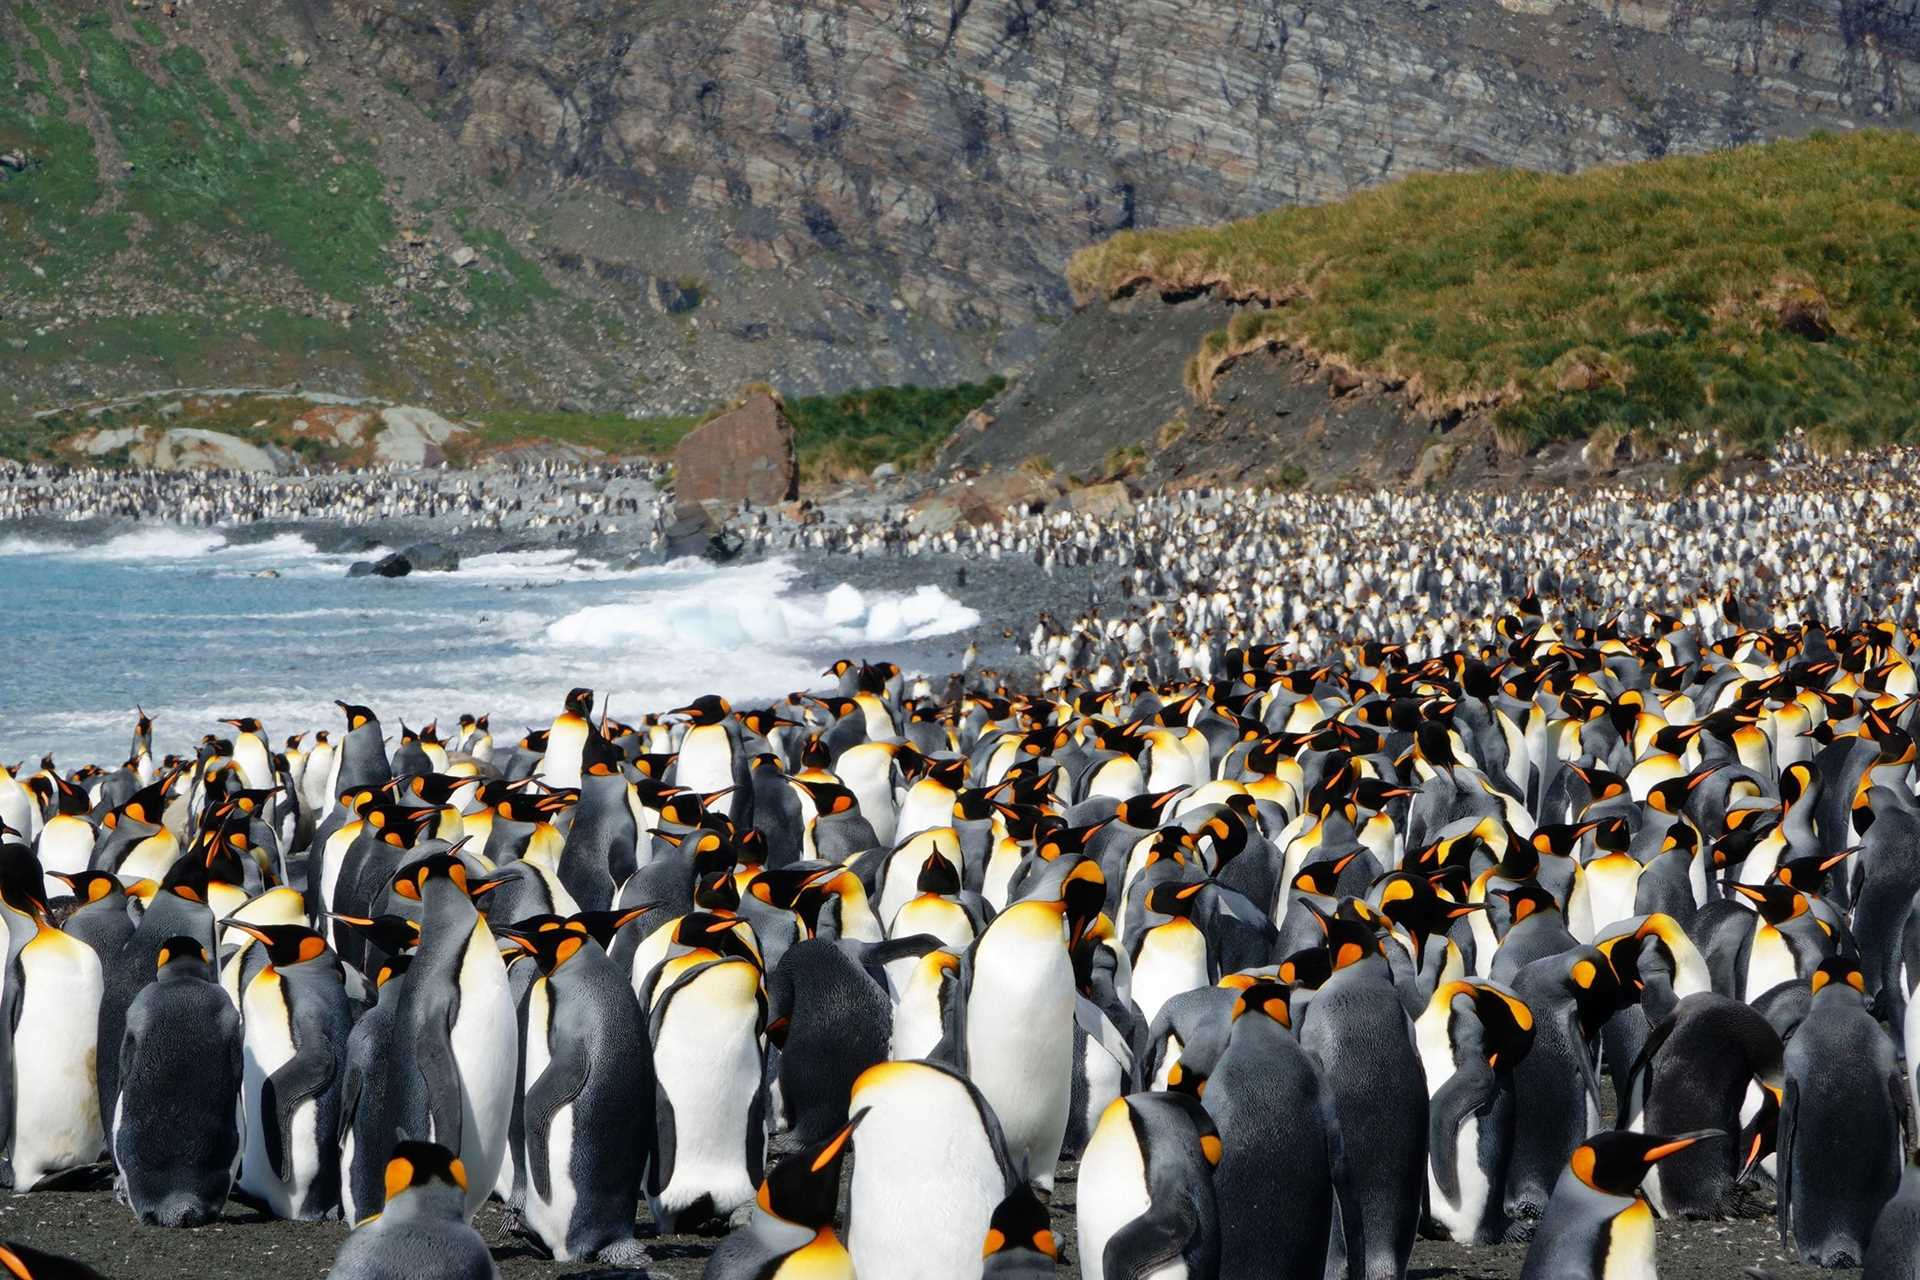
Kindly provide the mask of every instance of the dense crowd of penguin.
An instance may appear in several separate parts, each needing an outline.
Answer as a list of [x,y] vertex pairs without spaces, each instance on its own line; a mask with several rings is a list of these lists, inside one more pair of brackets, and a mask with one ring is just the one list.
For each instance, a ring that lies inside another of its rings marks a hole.
[[[1095,681],[1082,669],[1024,694],[979,676],[946,697],[887,663],[836,662],[830,689],[744,709],[713,696],[625,725],[576,689],[551,724],[497,744],[484,717],[388,738],[373,708],[342,703],[343,724],[281,738],[238,716],[187,755],[158,757],[144,716],[119,767],[0,772],[0,915],[6,933],[0,1150],[11,1187],[44,1187],[108,1157],[120,1196],[143,1223],[198,1225],[237,1196],[280,1217],[355,1221],[332,1275],[461,1280],[495,1273],[471,1215],[497,1195],[526,1241],[556,1258],[644,1266],[638,1205],[659,1231],[721,1234],[708,1278],[1048,1276],[1070,1248],[1084,1277],[1401,1277],[1421,1232],[1474,1244],[1525,1239],[1531,1278],[1653,1276],[1656,1218],[1778,1212],[1781,1240],[1803,1260],[1889,1278],[1920,1275],[1920,1170],[1910,1164],[1920,1010],[1920,803],[1915,800],[1916,633],[1894,622],[1745,624],[1733,593],[1698,615],[1605,615],[1527,592],[1443,649],[1322,635],[1216,648],[1205,673]],[[1062,1161],[1079,1162],[1072,1238],[1056,1238],[1046,1206]],[[25,1280],[76,1273],[17,1249],[7,1267]]]
[[441,521],[453,532],[538,528],[558,532],[617,531],[624,517],[659,517],[651,487],[664,469],[649,460],[585,463],[549,460],[458,471],[392,466],[352,469],[304,469],[299,475],[215,469],[190,470],[0,462],[0,521],[51,520],[66,522],[110,520],[161,521],[200,528],[311,520],[355,526],[388,522]]

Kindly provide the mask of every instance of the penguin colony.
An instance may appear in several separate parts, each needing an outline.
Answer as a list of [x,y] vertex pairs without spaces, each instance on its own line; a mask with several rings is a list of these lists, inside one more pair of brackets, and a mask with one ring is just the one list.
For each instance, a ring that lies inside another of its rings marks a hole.
[[234,471],[26,465],[0,460],[0,521],[48,519],[70,522],[107,519],[158,521],[202,527],[313,519],[353,526],[390,521],[440,520],[454,532],[535,528],[582,533],[597,521],[601,531],[616,532],[621,517],[649,516],[657,527],[664,517],[651,486],[663,469],[650,461],[592,464],[561,462],[526,463],[462,472],[392,466],[363,469],[307,470],[296,476]]
[[[1920,1277],[1920,1169],[1911,1164],[1920,1044],[1920,849],[1912,544],[1901,494],[1835,463],[1678,499],[1164,496],[1121,520],[1052,515],[929,537],[892,522],[805,535],[854,554],[956,551],[1124,566],[1125,612],[1035,624],[1031,685],[969,670],[941,692],[887,663],[836,662],[820,690],[740,709],[713,695],[627,725],[575,689],[551,724],[496,743],[486,716],[388,737],[372,707],[286,738],[241,715],[182,755],[158,756],[144,715],[120,766],[1,770],[0,1178],[18,1191],[61,1186],[105,1158],[129,1212],[160,1227],[211,1222],[233,1198],[284,1218],[353,1221],[335,1275],[459,1280],[495,1274],[471,1216],[497,1197],[528,1244],[558,1259],[644,1267],[643,1227],[718,1236],[710,1278],[1050,1276],[1069,1253],[1086,1277],[1403,1276],[1416,1236],[1527,1243],[1523,1277],[1652,1277],[1658,1218],[1777,1214],[1783,1249],[1812,1264]],[[75,1263],[4,1245],[0,1269],[27,1280],[91,1274]],[[1046,1208],[1062,1163],[1078,1161],[1074,1224],[1057,1238]]]

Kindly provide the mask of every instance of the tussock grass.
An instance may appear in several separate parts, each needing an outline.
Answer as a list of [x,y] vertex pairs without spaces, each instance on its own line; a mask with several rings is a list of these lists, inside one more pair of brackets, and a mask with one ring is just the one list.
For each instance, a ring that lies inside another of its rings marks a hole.
[[1514,171],[1416,177],[1366,192],[1336,205],[1287,209],[1218,227],[1123,233],[1074,257],[1068,279],[1082,301],[1145,286],[1175,293],[1204,287],[1261,304],[1206,340],[1185,371],[1188,386],[1203,397],[1221,365],[1254,346],[1280,342],[1403,388],[1417,409],[1433,415],[1490,408],[1507,441],[1584,435],[1605,424],[1658,431],[1704,430],[1761,445],[1798,426],[1852,442],[1920,439],[1920,211],[1920,137],[1867,130],[1560,176]]

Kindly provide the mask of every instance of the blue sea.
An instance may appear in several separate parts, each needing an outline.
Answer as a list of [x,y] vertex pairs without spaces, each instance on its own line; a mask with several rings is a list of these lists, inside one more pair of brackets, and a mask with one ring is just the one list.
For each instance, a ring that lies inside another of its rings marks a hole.
[[798,591],[799,567],[782,558],[722,567],[693,559],[629,572],[558,549],[472,557],[457,572],[388,579],[346,577],[353,556],[323,554],[295,535],[238,544],[217,531],[149,526],[88,547],[0,534],[0,762],[51,754],[64,770],[92,760],[112,767],[125,757],[137,706],[156,719],[156,750],[186,752],[225,717],[255,716],[276,745],[295,731],[343,728],[335,698],[372,706],[390,733],[436,719],[449,732],[461,712],[490,713],[496,742],[511,743],[529,726],[549,723],[569,687],[592,686],[617,718],[670,708],[712,690],[740,701],[820,686],[821,658],[847,646],[927,638],[971,625],[978,617],[931,586],[897,593],[865,593],[844,584],[822,594]]

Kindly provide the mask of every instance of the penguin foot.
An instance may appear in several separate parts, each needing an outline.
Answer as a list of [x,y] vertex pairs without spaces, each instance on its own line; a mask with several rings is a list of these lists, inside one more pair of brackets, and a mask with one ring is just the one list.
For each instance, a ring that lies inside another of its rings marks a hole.
[[597,1262],[611,1266],[629,1269],[643,1269],[653,1262],[652,1256],[637,1239],[630,1238],[601,1248],[594,1257]]

